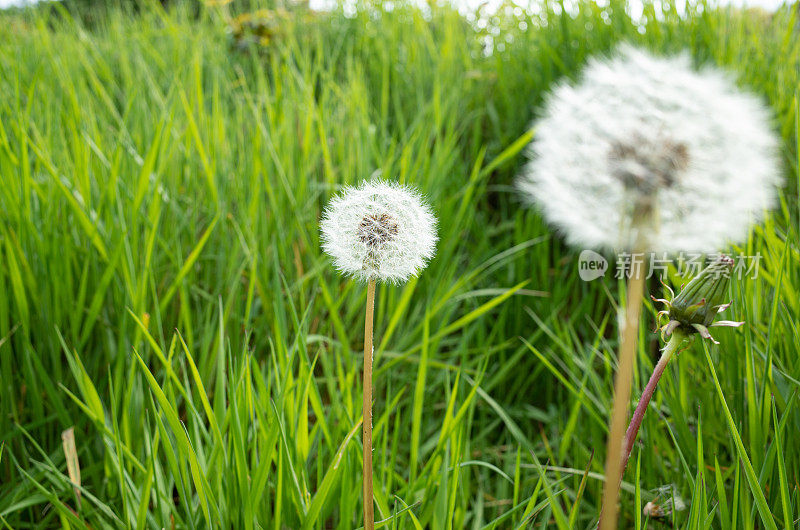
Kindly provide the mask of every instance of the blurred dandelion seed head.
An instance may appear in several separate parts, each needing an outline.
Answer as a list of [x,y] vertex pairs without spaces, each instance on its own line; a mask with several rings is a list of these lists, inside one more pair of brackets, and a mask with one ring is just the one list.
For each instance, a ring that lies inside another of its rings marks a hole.
[[[643,231],[648,250],[671,252],[686,251],[710,252],[746,237],[750,228],[775,203],[777,188],[781,183],[778,159],[778,141],[770,127],[771,115],[758,98],[740,91],[729,75],[715,68],[693,69],[688,55],[663,58],[624,45],[612,59],[591,59],[577,85],[562,84],[553,90],[535,126],[535,139],[529,150],[531,159],[518,180],[518,188],[528,200],[540,208],[546,219],[561,230],[571,244],[582,248],[631,249]],[[639,224],[637,219],[645,210],[653,222]]]
[[410,187],[384,181],[375,180],[364,182],[356,187],[348,187],[331,200],[324,212],[320,225],[323,249],[333,260],[334,266],[343,273],[363,281],[374,280],[401,283],[418,274],[434,255],[437,238],[435,217],[420,195]]

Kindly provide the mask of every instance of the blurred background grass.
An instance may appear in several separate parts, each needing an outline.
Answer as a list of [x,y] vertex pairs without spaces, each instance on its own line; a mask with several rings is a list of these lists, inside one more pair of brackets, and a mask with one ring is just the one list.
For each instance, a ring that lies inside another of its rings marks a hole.
[[[527,10],[511,6],[470,18],[445,5],[365,4],[328,13],[254,3],[123,3],[88,10],[69,3],[0,13],[0,525],[9,528],[357,528],[360,524],[360,375],[364,288],[335,274],[318,247],[319,210],[339,186],[376,175],[412,183],[428,195],[441,221],[439,253],[423,275],[403,287],[379,287],[376,306],[375,513],[390,528],[591,527],[598,512],[618,329],[615,315],[624,287],[611,278],[586,284],[578,279],[576,252],[566,248],[533,211],[523,209],[511,186],[541,100],[554,82],[575,78],[585,60],[626,40],[663,53],[688,50],[699,63],[724,66],[774,109],[788,178],[780,206],[735,254],[761,255],[758,278],[733,283],[731,318],[747,320],[744,330],[718,332],[719,345],[707,351],[697,342],[671,365],[647,416],[624,483],[622,527],[660,526],[642,514],[645,502],[667,503],[655,488],[671,485],[688,507],[669,516],[679,528],[794,528],[800,513],[800,412],[795,395],[800,384],[798,154],[800,62],[797,9],[786,5],[775,13],[692,4],[681,15],[671,2],[646,3],[643,18],[633,20],[624,1],[548,4]],[[650,305],[642,322],[635,390],[646,382],[659,347]],[[81,487],[71,485],[61,434],[73,426]],[[775,521],[755,509],[761,492]],[[648,290],[657,296],[663,289],[652,279]],[[748,463],[758,476],[748,482]]]

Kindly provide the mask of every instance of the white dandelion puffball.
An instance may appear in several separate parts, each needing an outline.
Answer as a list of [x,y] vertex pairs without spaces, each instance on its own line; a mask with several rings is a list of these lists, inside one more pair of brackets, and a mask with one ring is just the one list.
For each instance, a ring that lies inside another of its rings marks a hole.
[[331,200],[324,212],[320,224],[323,250],[332,257],[335,267],[343,273],[363,281],[374,280],[400,283],[419,273],[433,256],[437,239],[436,230],[436,218],[418,193],[410,187],[385,181],[374,180],[362,182],[358,187],[347,187]]
[[560,84],[548,98],[541,118],[535,125],[535,138],[529,152],[531,159],[517,182],[521,193],[542,210],[546,219],[562,231],[570,243],[578,247],[617,250],[648,250],[672,253],[683,251],[712,252],[746,237],[751,226],[775,203],[777,190],[781,183],[777,140],[770,126],[771,114],[755,96],[740,92],[729,75],[715,68],[693,69],[688,55],[660,58],[624,45],[614,58],[590,60],[578,85]]

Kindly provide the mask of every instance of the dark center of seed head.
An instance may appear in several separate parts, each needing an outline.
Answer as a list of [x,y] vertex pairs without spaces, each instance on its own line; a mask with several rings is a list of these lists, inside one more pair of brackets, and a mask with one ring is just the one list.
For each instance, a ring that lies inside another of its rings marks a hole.
[[379,214],[370,214],[363,217],[359,225],[358,232],[359,238],[370,247],[374,248],[382,245],[394,239],[398,233],[399,227],[397,223],[392,216],[386,213]]
[[658,189],[669,188],[676,184],[678,173],[688,168],[690,156],[686,144],[668,139],[654,141],[635,134],[630,140],[614,142],[609,150],[608,159],[613,173],[627,188],[639,190],[643,195],[650,195]]

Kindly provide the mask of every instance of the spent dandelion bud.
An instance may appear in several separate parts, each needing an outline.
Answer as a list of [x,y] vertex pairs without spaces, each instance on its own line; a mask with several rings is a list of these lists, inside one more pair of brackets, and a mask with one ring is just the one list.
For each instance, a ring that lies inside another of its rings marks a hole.
[[535,138],[530,149],[531,160],[518,180],[518,188],[571,243],[582,248],[632,249],[638,245],[654,251],[690,251],[713,252],[732,241],[739,241],[774,203],[779,184],[778,141],[770,126],[770,114],[759,99],[738,89],[729,75],[715,68],[693,69],[688,55],[660,58],[625,45],[613,59],[593,59],[584,70],[582,80],[574,85],[562,84],[552,92],[535,127]]
[[374,280],[400,283],[419,273],[433,256],[437,239],[436,230],[436,220],[430,208],[416,191],[409,187],[384,181],[374,180],[364,182],[356,187],[348,187],[331,200],[323,215],[321,222],[322,247],[326,253],[332,257],[335,267],[343,273],[364,281]]
[[730,282],[730,276],[734,263],[733,259],[725,255],[720,255],[715,259],[683,288],[672,300],[656,300],[665,304],[668,309],[660,312],[659,316],[668,316],[668,322],[662,329],[663,337],[668,337],[677,330],[681,331],[688,336],[697,333],[703,338],[716,342],[710,334],[708,328],[718,326],[738,327],[744,324],[743,322],[724,321],[715,321],[718,314],[726,309],[731,305],[728,301],[728,289]]

